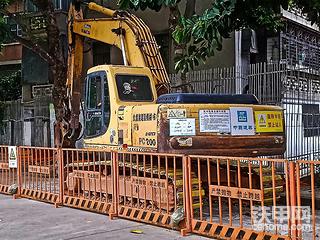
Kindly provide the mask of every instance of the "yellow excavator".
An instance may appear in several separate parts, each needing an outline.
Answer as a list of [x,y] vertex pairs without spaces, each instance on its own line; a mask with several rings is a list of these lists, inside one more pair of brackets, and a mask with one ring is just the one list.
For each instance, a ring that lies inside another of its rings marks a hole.
[[[104,18],[84,19],[79,3],[71,5],[69,15],[69,55],[67,88],[70,98],[68,125],[60,130],[63,140],[67,146],[72,146],[78,137],[81,128],[79,120],[81,104],[81,95],[85,97],[83,110],[84,114],[84,123],[83,130],[85,148],[103,148],[107,150],[185,154],[194,154],[224,156],[261,156],[282,155],[285,150],[285,141],[283,108],[275,106],[260,105],[255,95],[230,95],[183,93],[169,93],[170,83],[158,46],[148,26],[139,18],[125,11],[116,11],[105,8],[94,3],[89,3],[86,7],[106,16]],[[84,78],[82,73],[83,65],[83,48],[85,39],[95,40],[120,48],[124,65],[101,65],[90,68]],[[82,95],[83,79],[85,79],[85,91]],[[244,177],[248,175],[247,171],[243,171]]]
[[124,65],[104,65],[96,66],[88,70],[85,80],[84,127],[84,142],[86,147],[101,147],[114,150],[123,149],[134,151],[139,151],[193,154],[203,154],[241,156],[282,155],[285,149],[285,143],[283,111],[280,107],[261,105],[254,95],[226,95],[181,93],[169,94],[170,82],[155,39],[148,28],[141,19],[125,11],[115,11],[105,8],[94,3],[89,3],[88,8],[103,14],[108,18],[88,19],[83,19],[82,11],[74,6],[70,7],[69,28],[69,72],[67,84],[70,97],[71,121],[68,129],[64,129],[65,139],[71,139],[80,127],[79,118],[81,98],[83,55],[84,38],[87,38],[115,46],[121,49]]

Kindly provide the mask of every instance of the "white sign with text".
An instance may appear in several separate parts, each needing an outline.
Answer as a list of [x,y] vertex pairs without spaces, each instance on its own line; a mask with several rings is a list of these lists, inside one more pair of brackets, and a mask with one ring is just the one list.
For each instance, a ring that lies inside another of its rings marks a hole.
[[253,113],[253,109],[249,107],[230,107],[231,125],[231,135],[240,135],[238,136],[244,135],[242,136],[249,135],[255,135],[255,129]]

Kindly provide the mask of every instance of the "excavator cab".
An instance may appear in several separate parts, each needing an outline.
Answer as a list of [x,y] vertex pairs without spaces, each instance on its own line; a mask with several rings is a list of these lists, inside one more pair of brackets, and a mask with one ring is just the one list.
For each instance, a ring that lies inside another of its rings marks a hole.
[[117,115],[119,108],[127,106],[130,107],[142,105],[156,104],[157,96],[155,87],[151,80],[152,75],[149,69],[144,67],[130,67],[107,65],[100,65],[89,70],[86,78],[85,89],[84,122],[84,138],[86,142],[92,143],[98,141],[103,137],[103,144],[118,144],[117,137],[118,120]]

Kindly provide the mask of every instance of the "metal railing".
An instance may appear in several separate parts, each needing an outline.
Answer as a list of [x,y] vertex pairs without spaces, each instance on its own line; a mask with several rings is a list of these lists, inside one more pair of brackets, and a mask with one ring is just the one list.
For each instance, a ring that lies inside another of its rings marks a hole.
[[[316,235],[320,232],[319,217],[319,208],[320,210],[319,201],[319,190],[320,186],[319,181],[319,173],[320,161],[306,161],[300,160],[290,164],[292,164],[292,168],[296,169],[292,171],[292,175],[294,179],[292,186],[292,198],[293,204],[297,206],[298,208],[295,213],[295,217],[293,220],[295,225],[308,225],[308,228],[304,228],[296,229],[294,233],[296,234],[299,239],[316,239],[320,236]],[[305,168],[307,165],[309,169],[309,175],[300,176],[301,168]]]
[[61,202],[60,196],[61,190],[61,163],[60,150],[53,148],[25,147],[19,147],[19,185],[20,187],[19,192],[21,196],[28,198],[35,199],[57,204]]
[[90,150],[62,149],[62,177],[63,181],[62,194],[63,203],[64,205],[111,215],[116,212],[114,203],[116,199],[115,171],[115,167],[113,153],[99,150],[94,151]]
[[[191,215],[192,223],[192,231],[201,234],[208,235],[214,237],[227,237],[233,239],[249,239],[258,232],[257,228],[259,219],[255,214],[266,206],[272,205],[276,210],[278,206],[289,206],[289,199],[280,199],[285,191],[289,197],[289,189],[285,180],[288,179],[288,171],[284,176],[278,174],[276,165],[283,164],[285,169],[289,169],[286,160],[272,159],[220,157],[196,156],[189,156],[189,180],[192,174],[196,174],[197,178],[198,188],[205,191],[204,196],[200,195],[200,207],[198,212],[192,211]],[[264,237],[281,235],[284,236],[290,236],[290,232],[286,231],[280,232],[277,228],[273,231],[268,231],[268,229],[261,229],[264,233]],[[277,218],[273,217],[267,220],[272,220],[274,225],[277,223]],[[249,229],[252,230],[242,234],[239,229]],[[263,162],[268,162],[270,167],[263,166]]]
[[178,211],[185,212],[187,208],[184,194],[185,186],[184,157],[180,155],[141,153],[120,152],[116,154],[117,169],[116,171],[118,188],[117,189],[118,201],[118,215],[121,217],[163,226],[170,227],[170,223],[176,221],[170,217]]
[[[320,71],[291,63],[284,62],[278,63],[260,63],[250,65],[249,69],[229,67],[231,68],[216,68],[191,72],[187,74],[187,83],[191,92],[200,93],[210,93],[225,94],[244,93],[255,94],[262,104],[268,104],[282,106],[284,109],[284,115],[286,127],[287,143],[287,150],[284,156],[289,159],[299,159],[301,155],[307,160],[315,160],[319,159],[320,145]],[[178,74],[172,74],[170,75],[173,86],[181,84]],[[172,88],[173,93],[180,88]]]
[[[236,78],[245,78],[245,75],[243,74],[244,68],[229,67],[231,68],[215,68],[211,69],[194,71],[187,73],[186,78],[186,83],[188,88],[190,92],[203,93],[236,93]],[[181,91],[180,85],[182,84],[179,74],[170,74],[169,76],[172,87],[171,92],[177,92]]]

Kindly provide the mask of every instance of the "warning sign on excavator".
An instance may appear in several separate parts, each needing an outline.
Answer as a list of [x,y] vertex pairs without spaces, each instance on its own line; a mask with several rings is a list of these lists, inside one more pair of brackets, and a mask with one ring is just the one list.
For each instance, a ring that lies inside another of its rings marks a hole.
[[281,111],[256,111],[255,114],[256,132],[283,132],[283,116]]
[[177,118],[186,118],[186,109],[168,109],[167,113],[168,119]]

